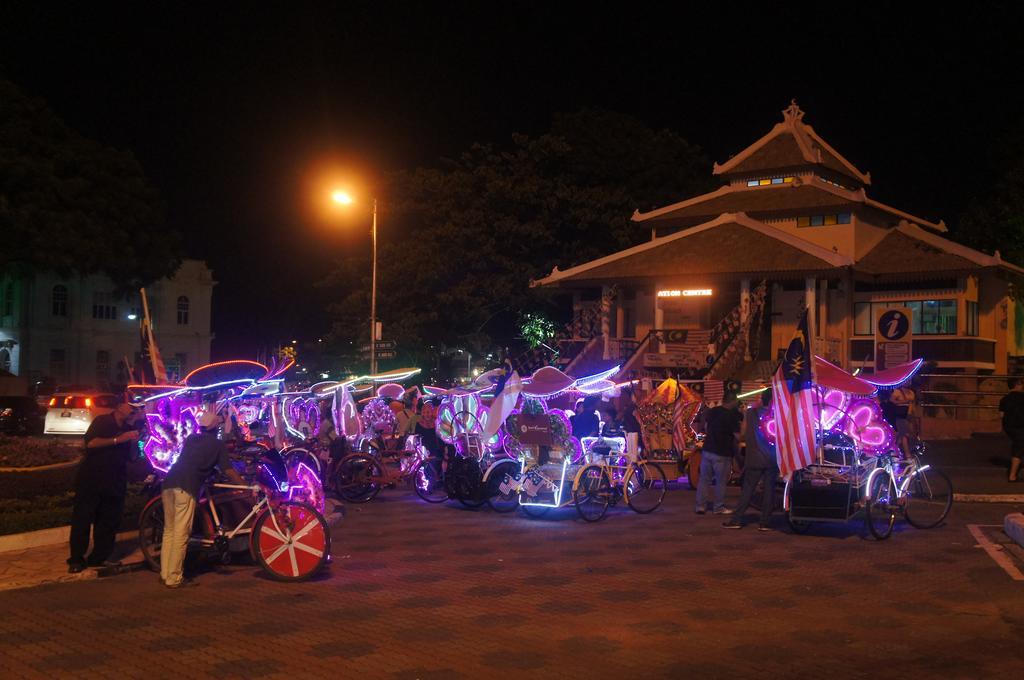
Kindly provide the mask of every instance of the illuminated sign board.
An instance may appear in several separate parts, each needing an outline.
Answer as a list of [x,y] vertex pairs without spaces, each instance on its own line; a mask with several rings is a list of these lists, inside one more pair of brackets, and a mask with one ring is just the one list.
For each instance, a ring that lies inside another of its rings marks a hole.
[[713,296],[713,289],[687,289],[685,290],[659,290],[657,294],[658,298],[694,297]]

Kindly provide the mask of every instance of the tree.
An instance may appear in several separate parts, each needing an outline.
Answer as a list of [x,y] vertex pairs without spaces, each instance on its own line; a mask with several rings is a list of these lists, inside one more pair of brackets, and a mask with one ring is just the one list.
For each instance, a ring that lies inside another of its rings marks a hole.
[[[378,317],[383,321],[386,337],[395,339],[410,358],[424,363],[441,345],[466,346],[478,354],[488,351],[494,338],[506,341],[516,335],[519,314],[544,308],[548,295],[530,287],[530,281],[547,275],[555,265],[564,268],[626,248],[649,238],[649,232],[630,221],[634,209],[660,205],[707,189],[712,179],[700,150],[671,130],[654,131],[630,116],[604,111],[585,110],[575,114],[555,116],[550,132],[536,137],[515,135],[508,150],[478,143],[455,159],[443,161],[440,166],[398,173],[390,178],[384,217],[388,226],[379,249]],[[333,279],[337,282],[358,282],[336,306],[335,340],[363,339],[369,305],[367,254],[359,253],[340,263]]]
[[990,193],[973,201],[963,215],[956,230],[957,238],[971,247],[991,253],[998,249],[1003,258],[1017,265],[1024,265],[1024,162],[1019,161],[1011,166],[993,187]]
[[159,198],[131,153],[110,148],[85,138],[67,127],[43,102],[28,97],[9,81],[0,80],[0,261],[0,269],[21,266],[36,270],[52,270],[62,274],[103,272],[125,290],[174,273],[180,261],[180,237],[164,228]]

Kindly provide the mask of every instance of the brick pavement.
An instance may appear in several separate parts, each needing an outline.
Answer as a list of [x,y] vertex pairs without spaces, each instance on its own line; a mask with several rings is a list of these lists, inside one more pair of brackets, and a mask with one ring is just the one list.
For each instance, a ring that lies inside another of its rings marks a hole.
[[1024,666],[1024,585],[1010,580],[974,543],[965,523],[998,523],[1006,507],[957,505],[948,526],[927,532],[904,528],[883,544],[862,537],[859,523],[798,535],[722,530],[719,517],[693,515],[693,491],[673,490],[664,509],[645,517],[618,507],[599,525],[584,524],[571,513],[543,520],[422,504],[406,491],[391,491],[366,506],[349,506],[346,519],[334,530],[334,564],[319,580],[299,585],[269,582],[254,567],[236,566],[200,575],[201,587],[169,592],[149,572],[0,593],[0,673],[4,677],[104,676],[151,677],[279,677],[440,678],[521,677],[542,671],[560,678],[811,676],[870,677],[1007,677]]

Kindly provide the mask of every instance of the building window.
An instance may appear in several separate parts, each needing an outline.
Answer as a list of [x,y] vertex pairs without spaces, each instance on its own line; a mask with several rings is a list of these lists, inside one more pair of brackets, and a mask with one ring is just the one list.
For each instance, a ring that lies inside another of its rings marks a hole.
[[187,353],[177,353],[168,358],[165,364],[169,378],[172,382],[176,382],[180,380],[186,375],[187,369]]
[[764,178],[748,180],[747,185],[748,187],[752,187],[774,185],[791,184],[794,180],[794,176],[780,176],[776,177]]
[[859,336],[874,335],[874,320],[881,309],[905,307],[910,309],[912,314],[912,332],[916,335],[957,335],[957,300],[925,300],[925,301],[863,302],[855,303],[854,334]]
[[4,288],[4,291],[2,303],[2,316],[7,316],[9,317],[14,315],[14,300],[15,294],[13,282],[8,282]]
[[108,383],[110,378],[110,352],[105,350],[98,350],[96,354],[96,380],[99,385],[104,385]]
[[96,292],[93,296],[92,316],[94,319],[109,320],[113,320],[117,318],[117,308],[114,302],[114,297],[112,293],[104,293]]
[[851,224],[852,213],[837,213],[833,214],[806,216],[797,217],[797,227],[831,226],[838,224]]
[[51,311],[53,316],[62,317],[67,317],[67,311],[68,289],[63,285],[58,285],[53,287],[52,292]]
[[65,349],[51,349],[49,355],[49,370],[51,378],[59,383],[65,380],[66,376]]
[[0,371],[11,372],[12,364],[10,351],[6,348],[0,348]]
[[974,337],[978,336],[980,332],[979,325],[979,306],[978,302],[968,301],[966,303],[966,335]]
[[189,299],[185,296],[179,296],[177,303],[177,325],[188,325],[189,321]]

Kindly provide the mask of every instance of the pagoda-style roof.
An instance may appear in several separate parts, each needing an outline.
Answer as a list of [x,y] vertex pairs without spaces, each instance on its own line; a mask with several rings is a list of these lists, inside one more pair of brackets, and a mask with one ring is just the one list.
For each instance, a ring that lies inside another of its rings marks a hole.
[[555,268],[549,276],[532,285],[556,285],[563,282],[602,281],[612,279],[638,279],[642,278],[745,273],[786,273],[826,271],[852,264],[852,259],[801,239],[789,233],[753,219],[742,213],[727,213],[703,225],[656,239],[564,271]]
[[763,174],[767,172],[811,166],[820,167],[849,179],[858,187],[871,184],[870,174],[861,172],[820,137],[811,127],[803,122],[804,113],[793,100],[790,107],[783,111],[783,121],[777,125],[766,135],[723,164],[714,164],[714,175],[730,176]]
[[1000,254],[989,255],[931,233],[911,223],[903,221],[856,261],[855,270],[860,273],[876,276],[907,274],[922,274],[966,272],[988,267],[998,267],[1017,274],[1024,273],[1024,269],[1002,260]]
[[687,200],[645,213],[635,212],[632,218],[634,222],[644,222],[653,227],[684,227],[693,225],[727,212],[741,212],[756,218],[817,213],[829,210],[852,212],[860,207],[867,207],[888,215],[894,221],[907,220],[940,232],[947,230],[943,222],[934,223],[909,214],[869,198],[863,189],[848,190],[814,176],[805,180],[797,176],[792,183],[754,187],[732,184]]

